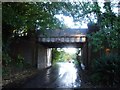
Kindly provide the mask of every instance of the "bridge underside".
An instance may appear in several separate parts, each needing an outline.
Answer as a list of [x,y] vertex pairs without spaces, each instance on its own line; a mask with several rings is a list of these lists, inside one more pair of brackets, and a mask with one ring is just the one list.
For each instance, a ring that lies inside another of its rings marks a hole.
[[45,46],[49,48],[62,48],[69,47],[78,48],[82,48],[85,42],[75,42],[77,43],[73,42],[75,43],[69,42],[65,43],[67,42],[61,42],[63,43],[59,42],[54,43],[56,42],[40,42],[40,44]]

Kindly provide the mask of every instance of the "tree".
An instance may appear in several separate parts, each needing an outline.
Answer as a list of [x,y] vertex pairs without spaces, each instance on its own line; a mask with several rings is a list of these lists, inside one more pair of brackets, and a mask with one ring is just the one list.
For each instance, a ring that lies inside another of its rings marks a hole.
[[91,22],[89,23],[88,23],[88,27],[90,26],[94,27],[91,29],[95,29],[96,32],[89,33],[88,35],[87,35],[91,42],[90,43],[94,48],[95,52],[96,51],[107,48],[114,49],[119,49],[119,45],[120,45],[119,41],[119,37],[120,37],[118,33],[119,33],[120,26],[119,28],[120,23],[120,19],[118,13],[116,13],[113,11],[113,7],[119,3],[104,2],[103,5],[103,9],[105,10],[104,12],[101,10],[102,6],[100,6],[99,2],[78,2],[80,1],[72,3],[72,8],[68,6],[69,8],[68,13],[69,11],[70,15],[74,17],[74,21],[77,21],[82,22],[84,20],[86,22]]
[[[118,49],[120,44],[119,43],[119,34],[118,36],[119,31],[120,19],[118,14],[116,14],[112,11],[111,2],[105,2],[104,5],[105,12],[104,13],[100,12],[102,13],[95,13],[99,16],[97,17],[99,22],[98,22],[100,29],[98,32],[92,34],[90,37],[92,40],[92,45],[98,48],[95,49],[97,50],[107,48],[114,49]],[[99,9],[98,11],[100,11]]]
[[[47,29],[53,29],[61,27],[61,25],[58,19],[53,16],[57,13],[58,13],[59,9],[61,10],[60,6],[65,4],[63,3],[56,3],[46,2],[48,3],[42,2],[36,2],[38,3],[32,2],[3,2],[2,5],[2,40],[3,38],[2,43],[3,41],[2,45],[3,65],[4,68],[2,69],[7,69],[5,68],[9,66],[13,66],[18,65],[16,63],[22,64],[21,63],[21,59],[19,59],[19,53],[17,53],[17,54],[12,56],[11,49],[10,51],[10,46],[12,42],[19,42],[21,38],[22,39],[26,39],[26,37],[29,41],[29,38],[37,38],[37,33],[42,33]],[[18,54],[18,56],[16,55]],[[23,59],[22,60],[23,62]],[[14,65],[13,64],[14,62]],[[4,73],[4,70],[3,71]]]
[[58,11],[62,11],[63,7],[65,3],[61,3],[43,2],[11,2],[3,2],[2,5],[2,34],[3,50],[8,50],[5,52],[8,52],[9,47],[10,43],[18,41],[23,37],[31,38],[32,37],[37,38],[37,34],[40,33],[44,33],[44,30],[48,29],[52,29],[59,28],[63,26],[63,24],[61,24],[59,20],[55,17],[53,16],[57,13],[61,13]]
[[15,3],[9,2],[4,2],[2,5],[2,9],[3,13],[2,11],[3,19],[2,18],[3,22],[3,26],[5,24],[9,25],[13,27],[11,31],[14,35],[14,36],[16,35],[20,36],[27,35],[28,33],[30,34],[35,32],[35,29],[40,29],[42,31],[48,28],[52,29],[59,25],[60,27],[60,23],[57,18],[54,17],[55,13],[59,12],[58,11],[57,8],[61,5],[58,3],[52,3],[52,4],[48,2],[49,3],[40,2],[36,3],[28,2],[24,3],[26,2],[13,2]]

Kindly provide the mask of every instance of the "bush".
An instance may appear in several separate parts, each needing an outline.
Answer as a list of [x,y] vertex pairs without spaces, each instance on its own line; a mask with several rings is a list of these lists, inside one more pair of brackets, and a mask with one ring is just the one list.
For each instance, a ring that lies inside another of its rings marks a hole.
[[24,58],[22,56],[18,55],[16,59],[11,58],[11,57],[7,52],[3,51],[2,56],[2,73],[4,76],[9,75],[14,72],[21,70],[23,70],[24,66]]
[[15,65],[17,66],[15,67],[22,68],[23,68],[24,64],[24,58],[20,55],[18,55],[15,63],[17,63]]
[[95,84],[100,84],[109,86],[113,86],[119,84],[120,82],[120,57],[117,55],[109,54],[111,55],[106,56],[104,55],[100,57],[100,58],[93,61],[92,66],[92,74],[91,78],[92,82],[97,83]]
[[2,65],[7,66],[9,66],[11,64],[12,60],[12,59],[9,55],[8,53],[4,52],[2,54]]

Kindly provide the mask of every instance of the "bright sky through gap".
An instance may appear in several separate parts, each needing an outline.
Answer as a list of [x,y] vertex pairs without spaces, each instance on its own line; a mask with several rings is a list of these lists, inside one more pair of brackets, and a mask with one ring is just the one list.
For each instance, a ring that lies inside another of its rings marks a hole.
[[67,53],[71,54],[75,54],[77,51],[77,49],[75,48],[63,48],[63,50]]
[[65,24],[66,25],[70,28],[87,28],[87,24],[83,23],[82,22],[82,26],[78,23],[80,22],[76,22],[76,26],[74,22],[73,23],[73,18],[68,16],[60,15],[55,15],[55,17],[59,19],[59,20],[64,22]]
[[[84,23],[84,21],[82,22],[76,22],[76,26],[75,24],[72,17],[66,16],[65,16],[61,14],[62,15],[55,15],[55,17],[59,19],[59,20],[64,22],[65,25],[69,28],[88,28],[87,25],[88,22]],[[98,0],[99,3],[98,3],[101,7],[101,11],[104,12],[105,10],[104,11],[103,6],[104,0],[100,1],[102,0]],[[113,8],[112,6],[113,12],[118,13],[118,8],[114,6]],[[119,0],[112,0],[112,3],[115,4],[116,3],[117,4]],[[90,17],[93,18],[95,17]],[[97,22],[96,20],[95,22]],[[76,1],[77,3],[77,0]],[[90,1],[91,1],[92,0],[90,0]],[[93,15],[92,14],[92,16],[93,16]],[[80,23],[81,23],[81,24],[80,25]]]

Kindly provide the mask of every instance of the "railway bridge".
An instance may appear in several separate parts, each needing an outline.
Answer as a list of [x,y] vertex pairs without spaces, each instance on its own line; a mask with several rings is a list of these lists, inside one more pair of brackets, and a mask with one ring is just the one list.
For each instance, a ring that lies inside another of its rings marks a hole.
[[[88,29],[76,28],[78,29],[73,29],[67,28],[69,29],[60,30],[62,29],[50,30],[45,30],[44,33],[40,32],[40,34],[38,36],[38,41],[37,39],[38,46],[38,50],[37,54],[38,52],[37,59],[37,67],[38,69],[45,68],[51,66],[51,52],[52,48],[63,48],[70,47],[77,48],[81,48],[81,54],[82,52],[81,58],[84,64],[86,64],[86,68],[87,67],[88,59],[88,48],[86,34],[88,33]],[[71,50],[70,52],[72,52]]]

